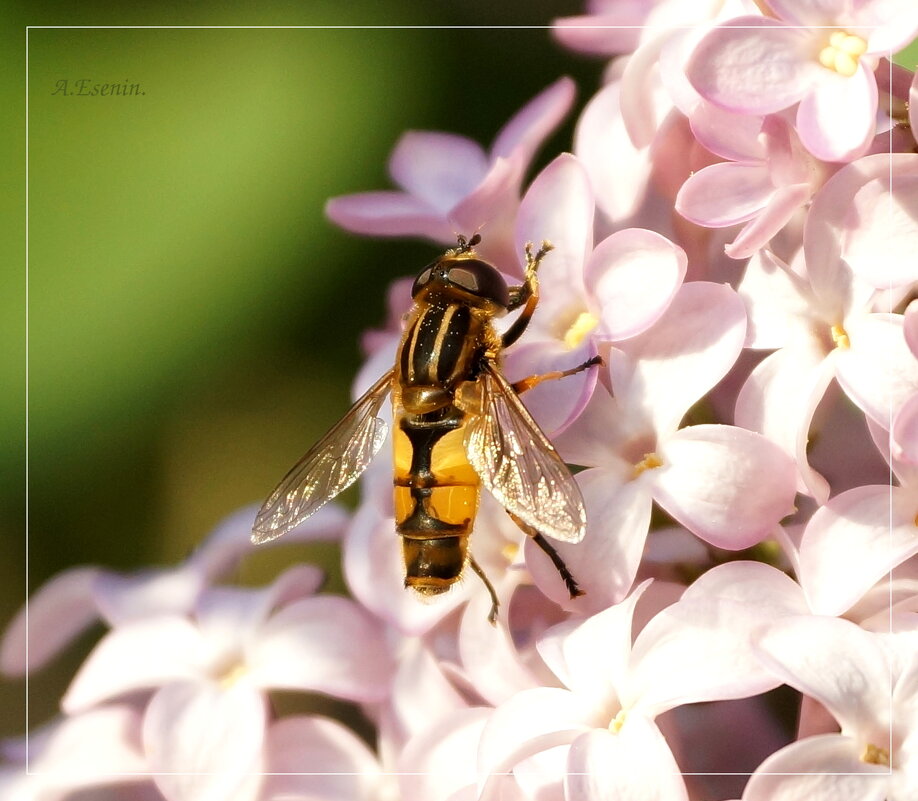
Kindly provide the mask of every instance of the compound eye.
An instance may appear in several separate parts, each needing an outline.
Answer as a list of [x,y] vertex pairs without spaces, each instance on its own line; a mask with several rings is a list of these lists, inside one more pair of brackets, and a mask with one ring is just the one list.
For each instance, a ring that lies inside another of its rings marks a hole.
[[421,272],[415,280],[412,287],[412,297],[416,297],[419,291],[429,282],[432,275],[433,269],[432,267],[428,267],[423,271]]
[[479,294],[479,282],[477,273],[471,270],[461,267],[455,267],[450,269],[447,275],[449,281],[454,284],[474,294]]

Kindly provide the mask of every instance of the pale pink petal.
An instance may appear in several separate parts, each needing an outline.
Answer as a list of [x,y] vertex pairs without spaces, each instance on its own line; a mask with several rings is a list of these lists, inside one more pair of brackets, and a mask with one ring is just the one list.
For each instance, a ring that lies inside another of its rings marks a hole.
[[918,113],[918,73],[916,73],[916,77],[914,77],[909,91],[909,124],[914,137],[918,139]]
[[157,618],[149,618],[115,628],[100,641],[80,668],[62,699],[62,708],[69,714],[129,692],[154,688],[162,684],[200,675],[200,661],[202,653],[202,639],[199,630],[186,618],[165,616]]
[[743,795],[743,801],[836,801],[840,799],[856,799],[860,801],[883,801],[887,796],[889,767],[868,764],[859,759],[860,747],[856,739],[835,734],[825,734],[805,739],[787,746],[766,759],[749,780]]
[[701,99],[696,105],[689,118],[692,132],[700,144],[713,153],[729,161],[742,162],[750,162],[765,161],[766,151],[761,137],[762,125],[762,117],[754,115],[734,113],[720,108]]
[[310,564],[301,564],[290,568],[278,577],[270,586],[256,589],[231,586],[212,587],[202,593],[194,609],[194,618],[212,656],[208,661],[211,668],[219,672],[227,669],[226,662],[239,660],[248,643],[258,636],[265,621],[275,608],[314,594],[321,585],[324,575],[320,569]]
[[551,801],[566,801],[563,784],[567,772],[566,768],[569,749],[565,745],[545,750],[531,756],[516,765],[513,770],[512,779],[518,789],[518,796],[508,795],[508,800],[525,801],[535,798]]
[[584,272],[586,287],[601,309],[601,320],[596,332],[596,337],[617,340],[628,338],[641,333],[657,321],[669,305],[684,279],[687,266],[687,258],[684,251],[664,237],[652,231],[638,228],[629,228],[612,234],[597,245],[589,259]]
[[725,109],[750,114],[765,114],[781,110],[799,101],[824,69],[812,55],[812,34],[804,30],[791,28],[773,19],[762,17],[739,17],[711,30],[695,49],[686,69],[688,77],[695,89],[707,100]]
[[793,343],[809,326],[809,305],[804,295],[805,289],[800,280],[785,263],[768,251],[759,251],[749,261],[737,291],[743,301],[747,311],[747,330],[746,347],[757,349],[777,349]]
[[849,78],[832,73],[813,91],[803,98],[797,112],[796,127],[802,143],[813,155],[824,161],[851,161],[866,152],[874,133],[874,123],[877,104],[877,85],[872,72],[861,63],[856,73]]
[[817,614],[840,615],[850,608],[873,584],[903,561],[918,552],[918,537],[915,530],[915,516],[918,511],[918,500],[900,488],[893,486],[867,486],[841,493],[815,512],[806,528],[800,544],[800,580],[807,594],[811,608]]
[[725,251],[730,258],[740,259],[747,258],[768,244],[805,204],[812,192],[809,184],[795,184],[777,189],[765,207],[756,218],[744,227],[731,244],[725,246]]
[[834,361],[837,379],[851,400],[869,416],[887,430],[892,426],[892,415],[909,398],[918,391],[918,361],[907,346],[903,334],[903,315],[891,314],[872,314],[845,321],[845,329],[850,341],[850,348],[836,348]]
[[582,542],[575,545],[559,542],[551,542],[586,595],[572,600],[552,563],[531,540],[525,543],[526,562],[536,584],[547,596],[563,607],[584,614],[594,613],[622,600],[630,589],[639,566],[649,526],[652,506],[650,489],[644,481],[630,481],[615,472],[604,469],[593,469],[580,472],[577,479],[583,493],[587,512],[587,534]]
[[716,546],[736,550],[749,547],[767,537],[781,519],[794,511],[793,501],[796,489],[794,462],[777,446],[759,434],[738,427],[719,425],[700,425],[681,429],[657,447],[664,466],[649,472],[653,486],[654,499],[673,517],[698,536]]
[[[222,520],[207,538],[191,555],[185,564],[197,571],[206,579],[222,578],[236,568],[242,558],[257,552],[251,541],[252,527],[258,506],[252,505],[241,509]],[[280,540],[271,541],[275,544],[282,546],[298,542],[310,542],[318,540],[337,540],[342,533],[349,516],[343,508],[331,502],[292,529]],[[258,550],[274,545],[260,545]]]
[[[468,704],[443,673],[442,666],[419,637],[402,644],[390,695],[394,722],[398,723],[401,735],[407,738],[428,727],[432,719],[450,714],[456,710],[466,708]],[[490,628],[486,618],[487,609],[479,617]]]
[[909,348],[915,357],[918,358],[918,300],[914,300],[907,307],[903,315],[903,327],[905,340]]
[[490,713],[487,708],[469,708],[459,710],[432,723],[406,743],[398,758],[400,798],[430,801],[449,801],[463,788],[471,786],[474,790],[477,778],[476,768],[476,757],[481,733]]
[[[586,406],[596,386],[599,367],[594,367],[560,379],[545,381],[526,391],[522,398],[524,404],[544,431],[551,436],[560,433],[576,419]],[[524,343],[514,347],[506,361],[505,372],[509,381],[517,381],[532,376],[575,368],[597,355],[597,347],[593,338],[589,337],[573,349],[558,340]]]
[[772,620],[780,616],[805,614],[809,611],[803,591],[799,585],[780,570],[761,563],[748,561],[737,561],[715,566],[696,579],[683,593],[682,600],[688,602],[715,599],[734,602],[748,606],[753,614],[761,614],[763,618]]
[[540,655],[552,671],[567,687],[583,698],[593,698],[598,705],[606,703],[612,691],[625,684],[628,675],[631,650],[633,621],[635,606],[651,582],[647,579],[621,603],[612,606],[584,620],[571,620],[552,627],[538,640],[537,647]]
[[769,0],[769,6],[778,18],[797,26],[826,26],[835,22],[847,11],[851,4],[845,0]]
[[267,731],[265,751],[267,757],[263,787],[260,792],[259,801],[283,801],[299,797],[322,799],[326,801],[348,801],[373,798],[382,780],[377,760],[364,742],[350,730],[334,720],[315,716],[293,716],[276,720]]
[[[190,563],[175,569],[151,569],[125,575],[107,572],[100,574],[93,588],[99,612],[110,625],[115,626],[160,614],[186,614],[192,609],[206,582],[205,576]],[[252,534],[250,527],[246,539]]]
[[577,738],[571,746],[568,763],[568,774],[565,784],[568,798],[589,801],[606,801],[630,798],[646,801],[688,801],[688,794],[678,766],[666,741],[657,726],[650,720],[636,712],[628,713],[620,731],[614,733],[606,729],[596,729]]
[[634,373],[628,393],[630,401],[641,403],[660,435],[674,430],[689,407],[726,374],[741,352],[745,335],[746,313],[739,296],[728,286],[704,282],[690,282],[680,287],[666,313],[646,332],[621,344],[622,349],[634,363]]
[[331,198],[326,204],[325,213],[331,221],[348,231],[372,236],[421,236],[440,243],[455,243],[455,234],[442,212],[424,201],[402,192],[394,191],[374,191]]
[[636,149],[626,131],[620,110],[620,84],[616,81],[606,85],[591,99],[580,115],[574,135],[574,152],[587,171],[598,207],[612,220],[616,222],[626,220],[635,214],[647,194],[651,165],[648,148]]
[[544,240],[551,242],[555,249],[546,256],[539,272],[541,294],[547,308],[582,304],[583,290],[582,271],[593,244],[593,219],[594,203],[589,180],[583,167],[575,157],[569,154],[562,154],[554,159],[533,181],[520,205],[516,226],[516,242],[519,253],[529,241],[536,247]]
[[92,566],[67,569],[49,580],[30,598],[8,626],[0,644],[0,671],[11,676],[20,676],[43,667],[99,617],[93,593],[94,583],[106,572]]
[[552,34],[561,44],[574,50],[595,55],[606,56],[632,52],[638,45],[641,33],[640,26],[647,12],[645,3],[632,1],[616,5],[614,14],[604,14],[574,16],[557,19],[553,22]]
[[806,455],[812,418],[834,374],[833,360],[826,358],[819,343],[812,338],[805,338],[791,346],[785,347],[770,355],[754,369],[740,391],[735,410],[735,424],[762,434],[782,448],[788,456],[795,459],[799,477],[798,490],[809,493],[819,502],[825,502],[830,490],[825,479],[810,466]]
[[638,148],[644,148],[651,144],[664,118],[672,106],[672,102],[663,90],[657,66],[663,49],[672,35],[672,31],[662,31],[656,35],[646,38],[634,53],[628,58],[622,75],[620,101],[623,120],[633,145]]
[[[513,639],[507,622],[510,611],[508,603],[502,603],[500,616],[496,625],[490,624],[487,618],[490,602],[483,592],[470,602],[463,613],[460,626],[458,644],[460,660],[470,681],[485,702],[496,706],[507,700],[518,691],[539,686],[539,682],[531,669],[526,663]],[[417,691],[406,687],[405,701],[407,705],[416,705]],[[431,703],[425,705],[425,709],[436,707]]]
[[724,227],[747,221],[767,206],[775,191],[767,165],[752,163],[724,162],[708,166],[690,176],[678,193],[675,203],[676,211],[691,221],[707,227]]
[[[111,784],[147,781],[149,768],[141,752],[141,715],[130,706],[112,705],[88,711],[63,719],[52,728],[42,746],[38,748],[31,742],[29,769],[44,789],[40,799],[45,799],[51,788],[59,788],[63,798],[79,788]],[[18,797],[10,796],[11,801]]]
[[889,163],[889,175],[879,176],[864,183],[850,200],[847,233],[840,252],[857,276],[878,288],[902,287],[918,280],[918,270],[914,263],[914,255],[918,250],[918,154],[894,154]]
[[818,300],[820,314],[832,324],[840,322],[841,318],[866,306],[874,290],[870,284],[854,282],[852,270],[842,258],[842,250],[850,236],[869,236],[869,231],[858,231],[857,218],[852,218],[852,198],[870,181],[887,181],[891,165],[907,170],[909,154],[876,154],[861,158],[845,166],[832,176],[815,195],[807,218],[804,236],[804,248],[806,256],[806,272]]
[[898,459],[914,464],[918,464],[918,393],[906,401],[895,416],[891,432],[892,438],[893,455]]
[[712,569],[688,589],[681,600],[663,610],[648,622],[635,641],[624,703],[638,705],[648,714],[656,714],[683,704],[746,697],[776,687],[781,681],[761,666],[749,637],[760,626],[781,617],[806,611],[801,592],[791,580],[775,569],[758,563],[737,562]]
[[152,698],[144,716],[143,733],[144,747],[154,780],[167,801],[210,801],[255,799],[262,770],[261,759],[266,720],[265,699],[248,685],[237,684],[229,688],[202,682],[181,682],[164,687]]
[[401,136],[392,153],[389,163],[390,175],[397,184],[411,195],[418,198],[444,214],[463,197],[473,190],[488,171],[488,159],[480,145],[464,136],[444,132],[426,131],[408,131]]
[[549,748],[570,743],[580,734],[591,728],[608,725],[609,721],[603,719],[603,710],[569,691],[555,688],[542,687],[522,691],[494,710],[481,735],[478,754],[479,781],[511,769],[517,762]]
[[[599,368],[600,378],[587,406],[571,426],[552,440],[565,462],[571,464],[591,467],[600,466],[619,472],[623,477],[630,473],[631,466],[621,454],[622,444],[633,435],[635,426],[625,414],[617,397],[613,397],[607,388],[609,375],[613,373],[613,365],[620,366],[629,359],[622,352],[613,348],[605,357],[608,366]],[[626,377],[619,379],[624,383],[628,381]]]
[[863,30],[857,31],[868,39],[868,52],[883,54],[895,53],[910,44],[918,34],[918,8],[908,0],[883,0],[883,2],[854,3],[849,13],[852,26],[860,26]]
[[891,719],[891,691],[890,666],[880,637],[842,618],[808,615],[786,617],[771,624],[755,638],[755,645],[766,667],[782,681],[823,704],[841,725],[843,734],[856,734],[868,740],[876,736],[886,743]]
[[349,599],[333,596],[318,596],[298,601],[281,609],[260,629],[258,637],[246,654],[246,661],[252,680],[260,687],[318,691],[352,700],[365,701],[379,700],[389,692],[393,669],[392,658],[383,636],[383,627]]
[[491,159],[513,156],[528,165],[538,149],[544,141],[565,117],[572,105],[576,94],[576,86],[573,80],[567,77],[562,77],[544,90],[529,102],[506,123],[496,137],[491,148]]

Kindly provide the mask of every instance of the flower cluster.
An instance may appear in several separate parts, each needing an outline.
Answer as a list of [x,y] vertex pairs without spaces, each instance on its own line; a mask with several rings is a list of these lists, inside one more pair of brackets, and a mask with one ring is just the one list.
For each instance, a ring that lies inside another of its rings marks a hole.
[[[62,717],[3,749],[0,798],[57,801],[102,786],[115,798],[179,801],[603,801],[607,799],[802,801],[918,798],[918,299],[918,79],[889,59],[918,34],[915,0],[726,0],[722,2],[593,0],[586,15],[557,21],[553,33],[565,46],[610,58],[602,87],[580,113],[571,153],[557,155],[527,183],[535,152],[574,105],[574,83],[563,78],[525,105],[497,135],[489,152],[458,134],[410,131],[396,144],[389,167],[398,189],[331,199],[327,212],[338,225],[363,235],[423,237],[443,246],[480,231],[479,253],[519,284],[529,241],[553,243],[539,270],[541,299],[524,338],[503,355],[508,379],[566,369],[600,355],[605,366],[534,386],[522,399],[576,474],[589,520],[583,542],[554,544],[585,594],[571,599],[552,563],[486,493],[470,547],[501,601],[497,625],[488,624],[489,594],[473,574],[433,603],[406,591],[393,517],[390,464],[380,456],[362,476],[362,503],[352,515],[328,504],[287,538],[340,540],[350,599],[321,593],[317,567],[297,564],[260,590],[233,586],[225,578],[251,551],[252,508],[234,514],[182,566],[127,576],[96,568],[69,569],[40,589],[4,634],[0,666],[10,676],[39,669],[94,620],[109,626],[61,700]],[[365,337],[366,363],[355,383],[356,397],[392,365],[409,301],[408,276],[391,291],[388,323]],[[278,715],[270,692],[322,693],[350,703],[373,728],[371,746],[340,721],[314,714]],[[788,715],[776,702],[793,696],[800,713]]]

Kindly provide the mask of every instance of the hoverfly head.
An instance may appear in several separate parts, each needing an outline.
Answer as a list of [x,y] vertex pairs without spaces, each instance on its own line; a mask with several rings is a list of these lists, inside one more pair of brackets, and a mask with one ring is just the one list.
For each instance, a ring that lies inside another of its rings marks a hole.
[[505,311],[509,303],[509,291],[506,282],[498,270],[491,264],[477,257],[472,247],[480,241],[481,236],[477,234],[467,241],[460,236],[460,247],[448,251],[419,274],[412,287],[412,297],[416,300],[429,297],[441,297],[481,306],[497,307]]

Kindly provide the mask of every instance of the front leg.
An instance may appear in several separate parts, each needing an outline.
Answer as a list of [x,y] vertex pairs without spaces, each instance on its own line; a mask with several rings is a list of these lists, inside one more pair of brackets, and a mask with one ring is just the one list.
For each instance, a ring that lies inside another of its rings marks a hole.
[[538,251],[534,253],[532,243],[527,243],[525,249],[527,264],[524,283],[519,286],[510,288],[510,301],[508,305],[508,312],[524,306],[520,315],[502,336],[502,346],[507,347],[517,341],[525,330],[529,323],[538,303],[539,293],[537,270],[544,256],[554,248],[549,241],[543,241]]

